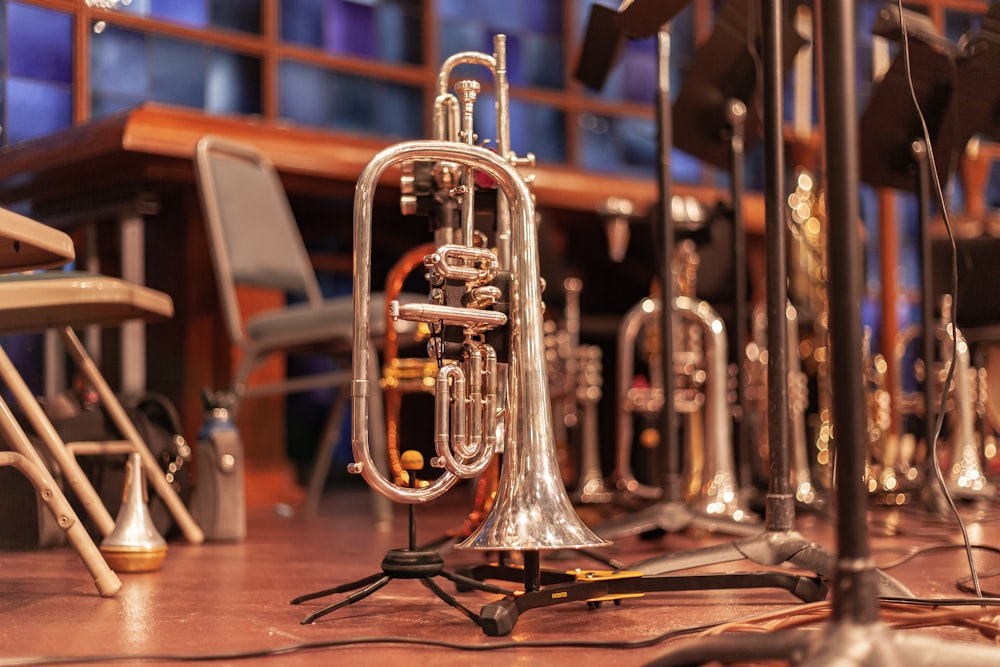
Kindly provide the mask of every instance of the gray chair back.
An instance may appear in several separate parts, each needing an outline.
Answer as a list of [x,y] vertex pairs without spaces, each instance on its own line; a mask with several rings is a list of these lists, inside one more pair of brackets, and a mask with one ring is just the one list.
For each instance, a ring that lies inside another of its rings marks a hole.
[[196,148],[195,170],[207,226],[208,239],[227,327],[232,338],[241,345],[246,339],[236,288],[242,286],[276,289],[305,298],[310,304],[319,305],[322,301],[322,295],[306,249],[278,174],[270,160],[255,147],[208,134],[199,141]]

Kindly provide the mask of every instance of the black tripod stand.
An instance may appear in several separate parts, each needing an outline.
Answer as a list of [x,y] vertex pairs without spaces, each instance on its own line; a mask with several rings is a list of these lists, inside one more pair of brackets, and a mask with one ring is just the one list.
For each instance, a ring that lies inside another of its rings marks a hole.
[[[339,609],[364,599],[377,591],[394,579],[417,579],[445,602],[463,613],[478,624],[479,617],[440,587],[433,579],[440,577],[449,580],[462,590],[478,590],[505,595],[512,591],[476,579],[448,572],[444,567],[442,556],[437,550],[429,548],[418,548],[416,543],[415,510],[412,504],[408,506],[409,514],[409,543],[407,549],[393,549],[387,552],[381,564],[381,570],[361,579],[294,598],[290,603],[297,604],[335,594],[351,593],[344,598],[305,617],[301,623],[309,624]],[[423,468],[423,456],[418,452],[410,450],[401,454],[401,467],[408,471],[413,484],[417,484],[416,472]]]

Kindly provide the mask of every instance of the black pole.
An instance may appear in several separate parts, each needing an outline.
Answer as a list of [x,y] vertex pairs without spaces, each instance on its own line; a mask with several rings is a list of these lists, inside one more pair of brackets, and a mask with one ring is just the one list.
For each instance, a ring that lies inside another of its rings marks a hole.
[[855,82],[854,0],[825,0],[821,3],[822,17],[821,25],[824,72],[827,89],[824,95],[827,188],[827,213],[829,224],[829,279],[828,283],[833,401],[833,420],[837,445],[835,472],[838,481],[837,506],[838,559],[834,578],[833,619],[867,625],[877,621],[876,572],[871,558],[867,532],[867,491],[863,483],[865,460],[866,422],[862,375],[863,366],[860,310],[863,270],[859,229],[859,147]]
[[769,483],[765,516],[769,531],[788,531],[794,528],[795,517],[794,498],[791,491],[789,441],[788,343],[786,309],[787,302],[785,228],[784,148],[782,34],[783,25],[782,0],[765,0],[762,32],[764,52],[764,112],[765,192],[766,292],[768,365],[767,369],[768,385]]
[[[915,140],[911,146],[911,153],[916,169],[916,195],[918,207],[918,235],[920,247],[921,277],[921,290],[922,354],[924,366],[923,395],[925,427],[924,432],[927,451],[930,452],[936,429],[934,390],[935,381],[933,374],[935,354],[936,328],[934,315],[935,309],[933,289],[933,273],[929,213],[930,171],[926,143],[922,140]],[[929,480],[934,478],[933,469],[929,467]]]
[[656,107],[658,122],[658,159],[657,168],[660,222],[661,226],[659,269],[662,299],[660,323],[661,333],[661,365],[664,401],[660,416],[660,428],[664,499],[668,502],[682,499],[681,472],[682,468],[677,429],[676,410],[674,403],[673,334],[674,289],[673,285],[672,264],[675,244],[671,205],[672,201],[672,185],[670,165],[672,146],[672,121],[669,82],[669,54],[670,46],[669,23],[665,23],[657,34],[657,53],[658,59]]
[[746,163],[745,159],[747,106],[741,99],[729,99],[726,104],[726,118],[730,132],[731,203],[733,215],[733,243],[732,256],[734,279],[733,315],[728,339],[730,346],[730,361],[735,365],[737,395],[736,399],[737,413],[734,420],[734,424],[740,468],[739,482],[746,489],[752,482],[752,477],[749,473],[750,450],[749,435],[746,426],[746,374],[742,369],[745,341],[749,326],[747,299],[747,256],[744,206]]

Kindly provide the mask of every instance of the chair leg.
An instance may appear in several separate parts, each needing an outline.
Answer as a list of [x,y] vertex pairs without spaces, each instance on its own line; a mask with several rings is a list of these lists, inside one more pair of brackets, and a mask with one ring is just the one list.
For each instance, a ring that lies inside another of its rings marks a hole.
[[5,402],[0,398],[0,431],[15,452],[0,452],[0,466],[12,466],[27,477],[79,556],[91,575],[100,595],[104,597],[114,596],[120,589],[122,584],[116,573],[109,566],[83,526],[67,500],[50,476],[23,430]]
[[67,327],[61,330],[61,336],[67,349],[77,366],[97,393],[101,403],[117,428],[141,457],[147,480],[173,516],[185,537],[191,544],[201,544],[204,540],[204,534],[166,478],[156,459],[148,448],[119,401],[110,388],[93,361],[72,329]]
[[[386,421],[383,397],[380,384],[378,380],[381,376],[381,372],[377,353],[369,346],[368,373],[370,378],[376,378],[370,383],[369,402],[369,445],[372,457],[382,475],[388,475],[388,440],[386,432]],[[372,489],[372,506],[373,522],[377,530],[384,531],[391,529],[393,518],[393,506],[391,501],[380,493]]]
[[[0,376],[23,411],[26,418],[57,464],[62,475],[88,515],[92,518],[100,534],[106,536],[114,530],[115,523],[100,497],[73,456],[68,451],[65,444],[2,347],[0,347]],[[45,466],[32,447],[23,454],[38,466]]]
[[[325,485],[341,425],[346,414],[347,407],[353,398],[342,389],[335,400],[335,405],[324,427],[321,443],[314,460],[307,491],[304,510],[309,515],[315,514]],[[372,457],[383,474],[388,474],[388,451],[383,396],[377,381],[372,383],[369,400],[369,445]],[[373,524],[378,531],[386,531],[392,528],[393,517],[393,509],[391,500],[372,489],[371,507]],[[372,352],[369,361],[369,376],[377,378],[380,374],[377,355]]]
[[330,469],[332,460],[339,438],[339,434],[351,400],[350,395],[345,388],[338,388],[333,408],[329,414],[323,429],[319,447],[315,455],[307,487],[307,491],[304,503],[304,511],[308,517],[316,515]]

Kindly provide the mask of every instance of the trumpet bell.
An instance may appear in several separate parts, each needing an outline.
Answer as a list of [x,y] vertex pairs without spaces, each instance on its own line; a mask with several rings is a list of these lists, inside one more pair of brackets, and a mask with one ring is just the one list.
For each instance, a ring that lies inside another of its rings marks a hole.
[[144,572],[157,570],[162,564],[167,552],[166,542],[153,523],[143,492],[144,481],[140,454],[133,452],[126,463],[126,475],[122,503],[118,513],[113,531],[105,537],[100,546],[100,550],[109,566],[116,572]]
[[508,441],[503,463],[502,477],[492,509],[475,532],[462,542],[456,545],[455,549],[492,550],[543,550],[608,546],[610,542],[599,537],[586,525],[575,510],[562,482],[553,446],[548,447],[549,453],[533,458],[530,451],[526,457],[515,450],[521,445]]

